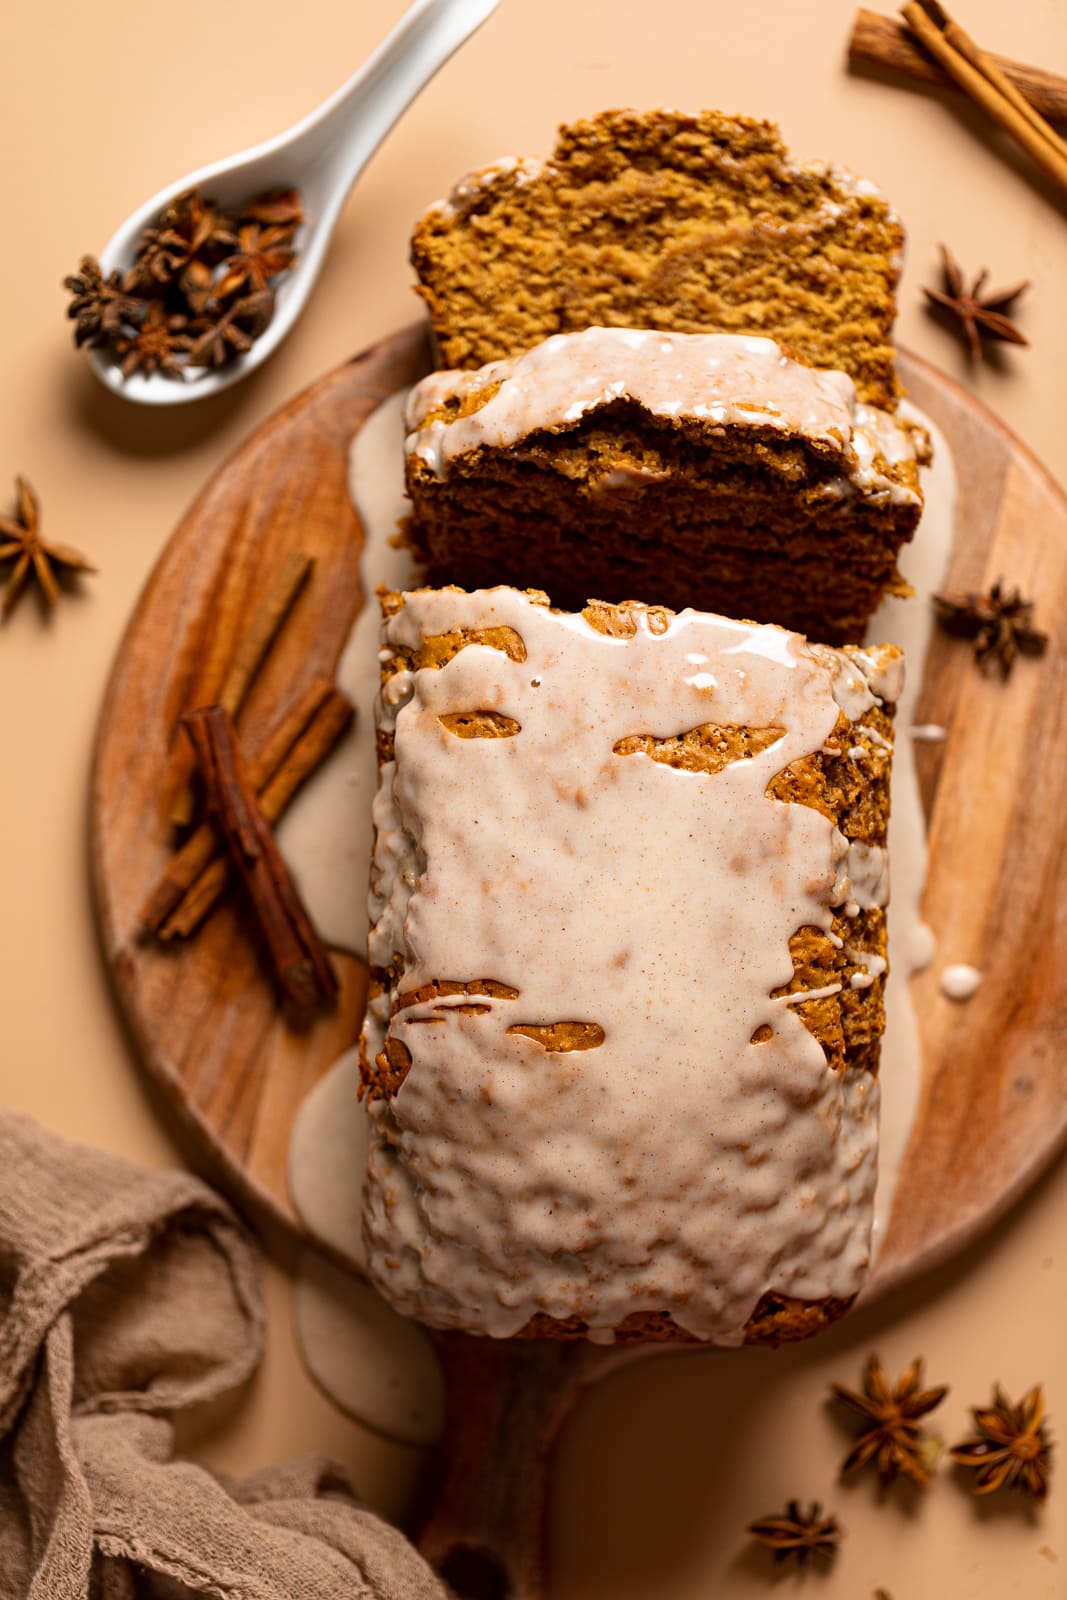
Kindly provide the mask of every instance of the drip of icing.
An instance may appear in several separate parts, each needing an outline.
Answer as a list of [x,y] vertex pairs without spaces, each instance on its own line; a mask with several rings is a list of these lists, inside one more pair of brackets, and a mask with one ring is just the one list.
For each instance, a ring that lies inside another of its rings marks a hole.
[[940,986],[946,997],[955,1001],[964,1001],[972,997],[982,982],[982,974],[979,969],[967,964],[953,964],[944,968],[940,977]]
[[918,742],[943,742],[947,737],[947,729],[939,724],[917,724],[911,726],[909,731],[912,739]]
[[400,589],[411,583],[414,569],[409,549],[394,544],[400,522],[410,509],[404,490],[402,459],[402,413],[406,390],[387,399],[365,423],[352,444],[349,473],[350,496],[365,530],[360,579],[365,601],[338,664],[337,682],[356,707],[354,726],[317,777],[302,790],[278,826],[279,845],[294,872],[314,922],[327,943],[363,956],[367,940],[366,889],[372,845],[371,809],[377,781],[374,722],[380,640],[380,614],[375,592],[380,585]]
[[[908,979],[931,963],[937,943],[921,917],[921,904],[927,864],[926,834],[912,738],[895,739],[888,849],[893,862],[893,906],[888,922],[890,980],[885,990],[886,1028],[882,1041],[879,1075],[882,1097],[878,1185],[875,1204],[874,1245],[875,1257],[886,1229],[917,1106],[921,1081],[921,1044]],[[937,428],[909,402],[903,402],[900,415],[929,429],[934,445],[932,466],[921,469],[925,508],[914,539],[901,553],[900,570],[915,592],[908,598],[888,597],[871,619],[869,637],[892,640],[905,651],[909,665],[904,691],[897,697],[896,723],[901,730],[912,725],[933,626],[932,594],[942,588],[954,534],[956,482],[951,450]],[[877,675],[873,674],[872,689],[882,694]]]
[[451,217],[465,209],[486,190],[492,187],[502,178],[513,177],[516,185],[521,187],[543,171],[543,163],[535,158],[525,157],[505,156],[467,174],[455,184],[448,196],[435,202],[427,209]]
[[861,723],[857,725],[856,731],[865,735],[871,743],[887,751],[892,752],[893,744],[888,740],[874,727]]
[[[387,649],[397,653],[458,628],[508,627],[524,641],[525,661],[473,643],[436,669],[402,667],[386,682],[380,713],[396,744],[376,799],[370,960],[404,970],[394,991],[371,1002],[365,1036],[371,1057],[392,1040],[412,1063],[395,1097],[374,1103],[363,1223],[372,1279],[397,1309],[435,1324],[513,1335],[538,1311],[583,1317],[602,1340],[633,1310],[663,1308],[696,1336],[734,1345],[765,1290],[812,1299],[855,1294],[866,1272],[875,1162],[877,1083],[865,1073],[835,1073],[789,1001],[770,998],[793,975],[788,939],[801,925],[828,928],[837,898],[880,904],[886,888],[884,852],[849,845],[822,812],[766,795],[773,774],[821,748],[840,710],[824,657],[787,632],[684,611],[655,633],[642,612],[633,638],[606,637],[580,616],[553,612],[510,589],[416,592],[386,624]],[[760,753],[703,776],[614,749],[638,731],[668,738],[708,720],[784,731]],[[442,980],[494,980],[518,993],[439,1012],[433,1029],[396,998]],[[565,1018],[598,1023],[604,1039],[577,1057],[548,1052],[513,1025]],[[440,718],[477,709],[503,713],[520,725],[511,738],[452,738]]]
[[[893,467],[916,458],[913,438],[890,415],[856,403],[853,381],[843,372],[810,368],[790,358],[773,340],[745,335],[664,333],[659,330],[593,327],[578,332],[553,335],[518,358],[490,363],[476,372],[434,372],[411,391],[406,417],[410,433],[406,447],[441,478],[454,456],[485,446],[508,447],[535,430],[568,427],[598,407],[627,396],[655,415],[709,421],[721,427],[763,427],[803,436],[840,459],[839,493],[853,491],[916,503],[917,493],[877,467],[880,458]],[[448,399],[475,396],[485,389],[488,397],[475,409],[452,420],[425,418]]]

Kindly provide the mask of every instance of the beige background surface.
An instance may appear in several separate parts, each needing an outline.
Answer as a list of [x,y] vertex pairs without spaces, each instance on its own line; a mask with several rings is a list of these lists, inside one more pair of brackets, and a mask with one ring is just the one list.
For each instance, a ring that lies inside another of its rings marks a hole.
[[[64,1132],[156,1164],[178,1159],[166,1127],[146,1096],[97,954],[86,875],[85,794],[94,722],[110,663],[137,592],[180,513],[216,465],[276,406],[340,358],[413,316],[405,240],[411,219],[466,169],[504,152],[544,151],[556,122],[610,104],[716,106],[777,117],[798,155],[836,157],[885,186],[911,235],[900,322],[901,339],[972,384],[1060,476],[1067,477],[1064,410],[1066,217],[1024,167],[964,110],[933,97],[848,76],[842,60],[852,9],[847,0],[739,5],[683,0],[629,6],[616,0],[511,0],[440,77],[384,146],[349,203],[314,301],[294,336],[262,374],[215,403],[159,416],[104,395],[70,347],[59,281],[145,195],[181,172],[270,135],[307,111],[361,60],[402,10],[401,0],[262,0],[254,7],[188,0],[177,10],[104,0],[91,9],[41,0],[5,11],[0,122],[4,186],[0,499],[17,470],[38,485],[50,531],[92,552],[102,571],[49,625],[29,601],[0,632],[0,907],[0,1096]],[[823,1404],[828,1379],[854,1377],[873,1343],[896,1369],[918,1351],[954,1390],[938,1418],[953,1438],[995,1377],[1015,1392],[1043,1377],[1054,1416],[1067,1417],[1067,1164],[1063,1164],[969,1257],[889,1305],[860,1314],[815,1345],[779,1353],[678,1355],[642,1362],[591,1394],[566,1434],[558,1461],[552,1535],[553,1595],[561,1600],[732,1600],[768,1592],[770,1565],[746,1552],[743,1524],[794,1494],[830,1502],[849,1530],[837,1571],[807,1590],[855,1600],[882,1584],[896,1600],[1067,1595],[1067,1485],[1059,1481],[1043,1516],[1012,1504],[975,1507],[946,1469],[922,1501],[834,1480],[845,1438]],[[187,1430],[187,1446],[236,1471],[312,1448],[340,1457],[375,1504],[401,1516],[419,1460],[342,1419],[311,1386],[294,1355],[287,1278],[271,1269],[271,1352],[252,1390]],[[968,266],[990,265],[995,282],[1034,279],[1022,316],[1034,346],[970,376],[956,342],[922,313],[918,285],[931,279],[942,237]],[[1067,72],[1067,7],[1059,0],[965,0],[964,22],[990,48]]]

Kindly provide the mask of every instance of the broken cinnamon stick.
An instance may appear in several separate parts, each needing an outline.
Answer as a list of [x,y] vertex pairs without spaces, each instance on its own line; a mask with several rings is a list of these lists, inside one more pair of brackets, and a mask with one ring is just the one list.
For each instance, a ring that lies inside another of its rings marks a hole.
[[[147,898],[138,918],[145,931],[158,931],[212,859],[218,855],[220,846],[216,830],[210,823],[202,823],[172,857],[164,873]],[[272,780],[329,697],[338,694],[328,678],[318,673],[248,759],[249,778],[257,794]],[[350,720],[352,713],[349,703],[341,696]],[[329,749],[324,747],[319,759],[324,759]]]
[[[261,602],[248,629],[239,639],[218,697],[218,702],[235,719],[268,652],[312,570],[314,559],[302,551],[290,551],[270,588]],[[194,799],[191,784],[186,781],[181,784],[171,804],[170,819],[175,826],[184,826],[193,819]]]
[[[854,65],[879,67],[913,82],[945,88],[956,88],[954,81],[915,41],[907,28],[896,19],[861,8],[857,13],[848,45],[849,60]],[[988,52],[988,58],[1022,93],[1033,108],[1054,123],[1067,125],[1067,78]]]
[[232,860],[240,874],[259,927],[274,976],[284,996],[302,1011],[315,1010],[334,1000],[338,991],[336,976],[267,823],[260,810],[237,741],[231,715],[224,707],[217,706],[189,712],[181,719],[190,739],[204,785],[208,812],[222,832]]
[[[332,689],[312,719],[269,778],[258,790],[258,808],[271,826],[278,820],[299,788],[330,752],[351,723],[354,713],[351,703],[338,691]],[[213,855],[192,878],[179,898],[157,925],[158,936],[165,941],[187,937],[194,933],[224,893],[229,875],[229,863],[225,855]]]

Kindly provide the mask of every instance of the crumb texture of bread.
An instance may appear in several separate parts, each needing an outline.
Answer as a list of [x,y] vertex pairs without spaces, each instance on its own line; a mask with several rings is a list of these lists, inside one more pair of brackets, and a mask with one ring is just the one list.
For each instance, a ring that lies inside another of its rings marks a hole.
[[854,379],[861,401],[892,410],[899,394],[891,338],[903,245],[901,224],[873,184],[832,165],[795,162],[773,123],[715,112],[611,110],[562,128],[548,160],[505,159],[469,176],[418,221],[410,247],[420,293],[429,308],[443,366],[469,368],[520,353],[550,335],[596,325],[767,335],[783,343],[811,366],[845,371]]
[[923,503],[918,469],[924,438],[910,423],[858,401],[848,374],[803,366],[772,340],[734,334],[681,334],[606,326],[552,336],[513,360],[431,374],[412,389],[406,408],[406,478],[412,506],[410,536],[430,582],[474,588],[537,583],[563,608],[579,609],[591,593],[614,602],[636,593],[675,609],[693,607],[785,626],[834,644],[858,641],[883,594],[900,586],[896,557],[917,526]]
[[371,1132],[363,1220],[370,1278],[397,1309],[432,1325],[500,1337],[777,1343],[809,1335],[846,1309],[868,1269],[876,1161],[879,1039],[884,1025],[886,846],[893,707],[901,688],[901,653],[888,646],[829,648],[782,629],[631,601],[558,611],[541,591],[449,589],[385,596],[371,900],[371,995],[361,1043],[361,1070]]

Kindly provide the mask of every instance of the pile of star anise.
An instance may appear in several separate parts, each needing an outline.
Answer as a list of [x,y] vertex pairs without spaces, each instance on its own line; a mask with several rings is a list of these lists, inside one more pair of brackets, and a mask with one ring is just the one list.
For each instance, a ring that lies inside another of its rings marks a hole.
[[301,197],[294,189],[263,194],[231,213],[191,188],[171,201],[156,225],[145,230],[134,263],[125,274],[115,270],[105,276],[95,257],[83,256],[78,273],[63,280],[72,297],[67,315],[75,321],[75,345],[100,347],[113,355],[126,377],[135,372],[179,375],[184,367],[218,367],[248,350],[273,319],[275,283],[295,262],[294,237],[303,220]]

